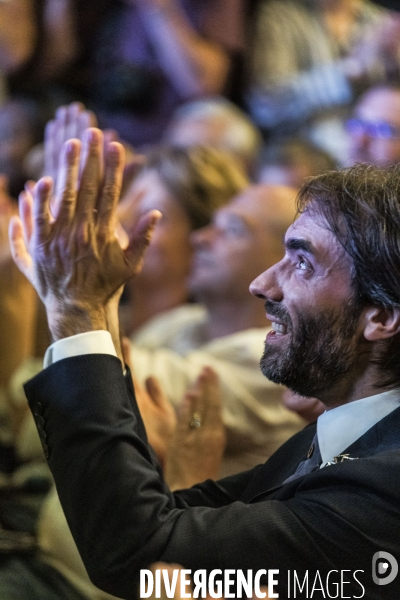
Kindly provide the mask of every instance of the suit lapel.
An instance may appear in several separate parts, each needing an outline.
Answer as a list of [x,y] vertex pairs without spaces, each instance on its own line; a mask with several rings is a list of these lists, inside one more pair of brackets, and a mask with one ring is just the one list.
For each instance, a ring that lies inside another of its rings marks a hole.
[[306,458],[307,453],[316,430],[316,423],[308,426],[290,439],[277,450],[257,472],[242,495],[241,500],[246,503],[258,501],[260,496],[264,497],[272,494],[282,486],[282,482],[295,471],[300,461]]
[[[294,472],[300,461],[304,459],[316,431],[316,424],[312,424],[296,435],[283,445],[263,466],[251,481],[241,497],[242,501],[248,503],[257,502],[266,498],[274,498],[283,487],[286,495],[291,498],[295,489],[303,479],[302,477],[282,486],[282,482]],[[352,444],[342,452],[353,458],[359,459],[392,449],[400,447],[400,407],[383,418]],[[333,465],[325,468],[336,468],[340,465]],[[319,472],[314,472],[308,476],[316,476]]]

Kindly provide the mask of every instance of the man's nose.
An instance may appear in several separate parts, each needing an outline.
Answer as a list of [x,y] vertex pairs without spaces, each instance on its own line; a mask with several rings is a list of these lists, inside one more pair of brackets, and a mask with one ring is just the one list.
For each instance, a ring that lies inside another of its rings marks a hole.
[[278,280],[278,263],[262,273],[250,284],[249,290],[251,294],[264,300],[270,299],[276,302],[282,301],[283,297],[283,292]]

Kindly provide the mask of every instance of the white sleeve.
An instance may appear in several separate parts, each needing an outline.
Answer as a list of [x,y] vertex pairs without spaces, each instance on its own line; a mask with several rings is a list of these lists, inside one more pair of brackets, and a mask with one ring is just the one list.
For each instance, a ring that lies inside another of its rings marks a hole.
[[56,341],[47,350],[44,359],[44,368],[45,368],[58,361],[69,357],[87,354],[108,354],[118,357],[112,339],[111,334],[107,331],[101,330],[97,330],[78,334]]

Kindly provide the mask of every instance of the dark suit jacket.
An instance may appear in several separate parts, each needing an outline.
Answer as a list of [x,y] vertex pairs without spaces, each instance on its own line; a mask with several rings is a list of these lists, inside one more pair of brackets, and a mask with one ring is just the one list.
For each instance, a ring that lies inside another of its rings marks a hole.
[[[383,419],[346,450],[355,460],[327,467],[283,485],[284,481],[304,458],[315,432],[315,425],[308,426],[282,446],[265,464],[245,473],[216,482],[209,481],[189,489],[171,494],[155,466],[133,396],[131,384],[123,379],[119,359],[105,355],[87,355],[63,360],[46,369],[26,385],[26,391],[40,434],[49,454],[49,462],[70,527],[89,573],[95,584],[120,597],[135,597],[138,570],[158,560],[182,564],[189,569],[279,569],[280,598],[293,597],[287,590],[288,571],[304,574],[308,570],[312,582],[318,569],[323,581],[330,570],[345,570],[344,579],[351,581],[337,597],[331,588],[330,597],[389,598],[393,600],[400,598],[400,575],[389,585],[379,586],[372,582],[372,558],[376,551],[387,551],[400,561],[400,408]],[[320,591],[308,596],[297,593],[297,598],[329,598]],[[353,580],[354,570],[363,570],[356,575],[366,591]]]

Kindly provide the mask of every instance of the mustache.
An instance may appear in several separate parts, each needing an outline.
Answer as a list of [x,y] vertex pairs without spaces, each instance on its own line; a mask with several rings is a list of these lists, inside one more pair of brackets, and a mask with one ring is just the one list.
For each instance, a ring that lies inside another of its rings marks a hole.
[[292,326],[292,321],[290,316],[287,310],[279,303],[270,300],[266,300],[265,305],[265,309],[268,314],[275,317],[284,323],[285,325]]

